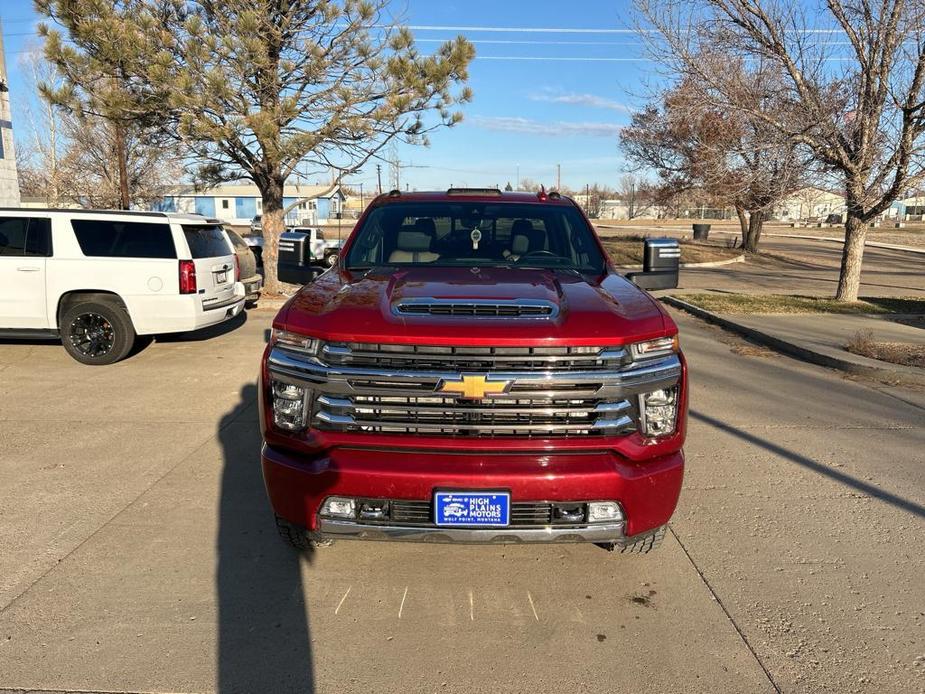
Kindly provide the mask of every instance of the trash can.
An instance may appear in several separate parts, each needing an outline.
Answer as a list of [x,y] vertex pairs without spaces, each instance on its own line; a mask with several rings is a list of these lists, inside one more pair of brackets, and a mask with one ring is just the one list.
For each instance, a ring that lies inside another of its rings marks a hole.
[[693,240],[704,241],[708,240],[708,237],[711,226],[710,224],[696,223],[692,225],[693,231]]

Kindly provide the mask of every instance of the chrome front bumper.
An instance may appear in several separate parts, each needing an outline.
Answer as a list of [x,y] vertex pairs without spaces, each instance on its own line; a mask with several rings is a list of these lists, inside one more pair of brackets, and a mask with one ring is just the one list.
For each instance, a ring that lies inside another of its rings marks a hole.
[[363,524],[345,520],[320,519],[318,531],[311,534],[314,539],[342,539],[402,541],[428,543],[491,544],[544,543],[568,543],[585,542],[623,545],[628,544],[649,533],[629,538],[624,535],[624,523],[605,523],[575,527],[559,527],[552,526],[538,527],[471,528],[390,526]]

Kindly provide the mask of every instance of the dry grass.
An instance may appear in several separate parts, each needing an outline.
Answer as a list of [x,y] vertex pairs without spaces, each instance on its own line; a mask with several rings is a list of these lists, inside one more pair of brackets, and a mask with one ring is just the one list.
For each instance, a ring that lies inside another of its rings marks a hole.
[[[643,244],[646,237],[640,236],[622,236],[618,237],[603,238],[602,242],[615,265],[638,265],[643,263]],[[714,262],[731,259],[741,254],[739,251],[721,246],[681,241],[681,263],[690,263]]]
[[849,352],[874,359],[900,365],[925,368],[925,343],[918,344],[889,342],[881,342],[874,340],[872,331],[858,331],[845,348]]
[[925,314],[925,299],[909,298],[865,298],[857,302],[849,303],[837,302],[830,298],[787,295],[708,294],[688,294],[677,297],[684,301],[716,313],[739,314],[799,314],[822,313],[847,314],[888,314],[892,313],[915,314]]

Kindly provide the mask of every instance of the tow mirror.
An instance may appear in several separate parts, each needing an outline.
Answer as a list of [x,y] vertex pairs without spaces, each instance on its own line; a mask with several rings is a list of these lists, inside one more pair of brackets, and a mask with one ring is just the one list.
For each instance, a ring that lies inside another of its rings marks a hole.
[[288,283],[302,285],[310,283],[323,272],[323,268],[311,264],[310,233],[298,231],[288,231],[281,234],[279,242],[277,268],[277,275],[280,281]]
[[627,278],[634,282],[638,286],[645,289],[669,289],[678,288],[681,251],[679,242],[675,239],[667,238],[652,238],[644,240],[643,259],[643,268],[642,272],[627,273]]

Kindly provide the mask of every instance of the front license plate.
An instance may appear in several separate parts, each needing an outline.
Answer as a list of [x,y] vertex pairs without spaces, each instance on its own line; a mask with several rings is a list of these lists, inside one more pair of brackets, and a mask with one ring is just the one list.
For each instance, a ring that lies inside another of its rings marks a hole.
[[441,526],[505,526],[509,525],[510,507],[510,494],[501,492],[436,492],[434,497],[435,523]]
[[225,283],[227,280],[227,271],[221,271],[215,273],[215,282],[218,284]]

